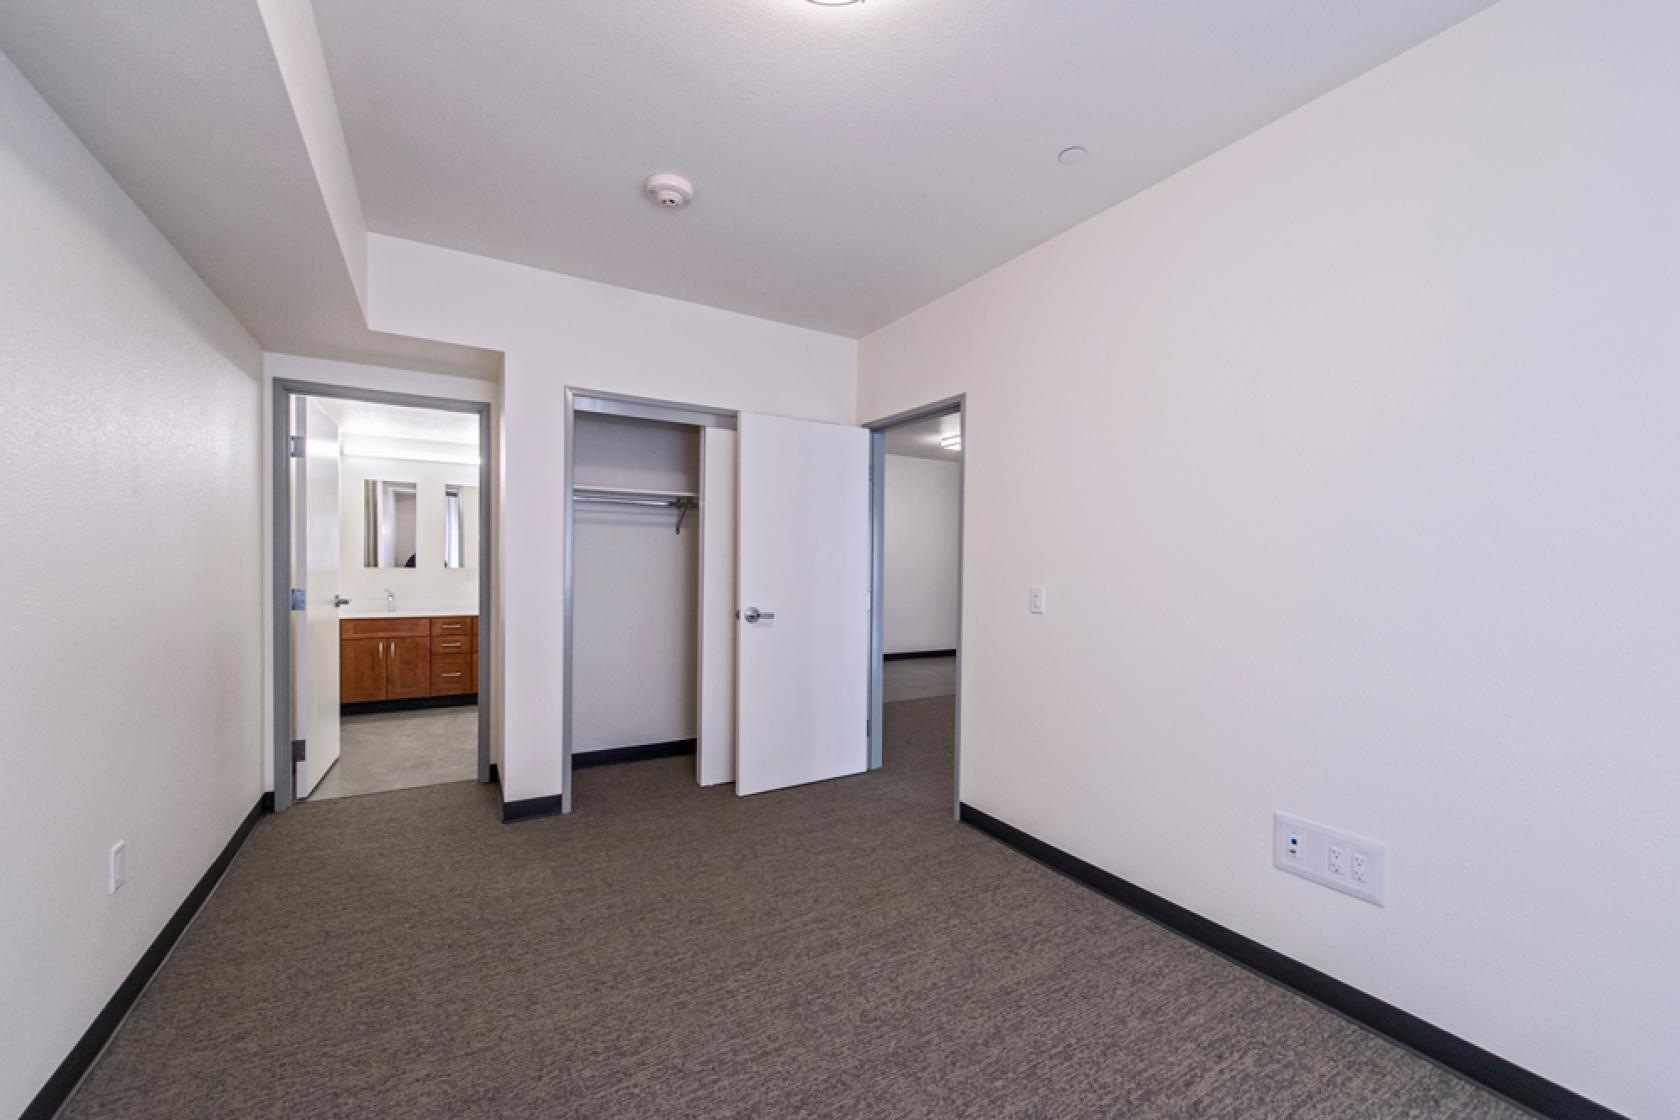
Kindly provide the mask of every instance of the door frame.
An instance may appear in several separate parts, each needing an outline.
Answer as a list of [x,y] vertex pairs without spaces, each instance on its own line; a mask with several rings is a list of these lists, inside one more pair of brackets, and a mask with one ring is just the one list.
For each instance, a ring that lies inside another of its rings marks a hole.
[[291,397],[300,396],[347,400],[477,414],[479,422],[479,633],[477,781],[484,783],[491,781],[491,671],[494,654],[491,608],[494,577],[494,527],[491,488],[491,403],[343,386],[276,377],[272,382],[271,438],[272,560],[271,602],[274,711],[272,733],[273,811],[286,811],[294,801],[294,775],[291,763],[292,722],[291,617],[290,613],[292,504],[288,447]]
[[563,535],[562,758],[561,814],[570,814],[573,806],[573,722],[574,538],[575,414],[581,412],[706,427],[735,428],[740,411],[568,386],[564,389],[562,531]]
[[885,454],[886,433],[891,429],[937,416],[957,414],[963,445],[959,457],[957,581],[958,611],[956,647],[956,706],[953,753],[953,819],[960,819],[961,797],[960,785],[962,728],[964,529],[966,498],[966,468],[969,446],[965,392],[887,416],[862,425],[871,432],[871,523],[869,696],[869,770],[883,766],[883,633]]

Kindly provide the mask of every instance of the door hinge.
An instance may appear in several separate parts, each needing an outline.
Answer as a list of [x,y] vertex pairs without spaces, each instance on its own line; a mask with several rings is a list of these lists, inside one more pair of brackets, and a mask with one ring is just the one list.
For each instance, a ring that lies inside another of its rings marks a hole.
[[292,435],[288,437],[288,455],[292,458],[303,458],[305,453],[304,442],[303,437],[296,435]]
[[292,760],[294,763],[304,761],[306,757],[306,740],[302,739],[296,739],[291,742]]
[[305,590],[300,588],[292,588],[290,591],[290,610],[294,612],[300,612],[306,610],[305,594]]

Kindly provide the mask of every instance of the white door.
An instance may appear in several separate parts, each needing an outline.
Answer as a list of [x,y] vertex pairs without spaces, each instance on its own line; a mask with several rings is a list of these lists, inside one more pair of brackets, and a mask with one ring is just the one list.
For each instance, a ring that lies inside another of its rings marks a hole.
[[294,737],[305,741],[305,759],[295,765],[295,797],[306,798],[340,755],[339,702],[339,606],[347,600],[340,599],[340,451],[337,425],[315,400],[295,396],[293,430],[301,439],[305,455],[294,461],[293,585],[304,589],[304,610],[293,613]]
[[735,760],[736,577],[736,433],[723,428],[701,428],[701,468],[699,524],[700,573],[698,726],[697,743],[697,781],[702,787],[734,781]]
[[870,520],[868,433],[864,429],[741,413],[738,421],[736,791],[744,795],[863,772],[867,765]]

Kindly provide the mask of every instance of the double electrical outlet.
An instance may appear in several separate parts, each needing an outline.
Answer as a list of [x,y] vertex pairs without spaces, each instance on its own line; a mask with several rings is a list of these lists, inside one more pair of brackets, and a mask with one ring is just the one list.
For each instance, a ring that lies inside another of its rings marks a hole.
[[1379,906],[1386,905],[1386,851],[1382,844],[1277,812],[1274,816],[1274,867]]

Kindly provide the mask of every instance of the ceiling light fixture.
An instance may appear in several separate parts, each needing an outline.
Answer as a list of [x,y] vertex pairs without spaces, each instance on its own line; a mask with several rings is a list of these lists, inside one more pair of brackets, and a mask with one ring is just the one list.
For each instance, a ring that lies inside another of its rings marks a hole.
[[960,433],[954,433],[941,436],[940,441],[941,447],[947,450],[961,450],[962,442],[962,438]]
[[1065,166],[1072,166],[1083,162],[1088,153],[1084,147],[1075,145],[1064,149],[1058,154],[1058,162]]
[[807,2],[819,6],[831,7],[848,6],[864,2],[864,0],[807,0]]

